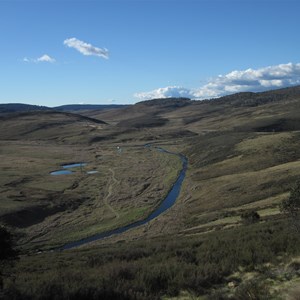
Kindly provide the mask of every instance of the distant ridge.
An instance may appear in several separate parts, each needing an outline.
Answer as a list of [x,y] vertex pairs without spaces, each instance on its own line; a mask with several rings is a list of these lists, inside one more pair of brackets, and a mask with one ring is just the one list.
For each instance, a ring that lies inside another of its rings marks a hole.
[[18,103],[9,103],[5,104],[0,104],[0,113],[6,113],[21,112],[36,111],[40,111],[51,110],[51,108],[44,106],[33,105]]
[[99,104],[73,104],[50,107],[18,103],[14,103],[0,104],[0,114],[7,113],[39,111],[52,111],[69,112],[109,110],[127,108],[133,107],[135,109],[139,109],[147,107],[159,107],[163,109],[174,109],[196,104],[205,104],[209,102],[213,105],[230,105],[234,107],[250,107],[257,106],[273,102],[278,102],[288,100],[292,100],[300,96],[300,86],[289,87],[261,92],[242,92],[228,95],[217,98],[201,100],[195,100],[187,98],[173,98],[175,97],[154,99],[138,102],[134,105],[106,104],[103,105]]
[[292,87],[282,88],[280,89],[270,90],[262,92],[242,92],[228,95],[213,99],[202,100],[201,102],[205,103],[210,102],[217,105],[220,104],[228,104],[234,106],[248,106],[250,107],[257,106],[273,102],[278,102],[286,100],[291,100],[300,96],[300,86],[294,86]]
[[286,100],[290,100],[296,97],[300,97],[300,85],[295,86],[277,89],[269,90],[261,92],[241,92],[227,95],[216,98],[197,100],[182,97],[182,98],[171,97],[165,98],[152,99],[138,102],[134,105],[137,106],[143,105],[146,106],[160,106],[164,107],[177,108],[186,106],[191,104],[198,103],[198,104],[202,103],[204,104],[209,102],[214,105],[223,104],[228,104],[234,106],[256,106],[266,104],[272,102],[276,102]]
[[76,104],[64,105],[55,107],[51,107],[35,105],[26,104],[18,103],[9,103],[5,104],[0,104],[0,113],[12,113],[21,112],[42,111],[52,111],[71,112],[87,110],[99,110],[110,109],[125,108],[129,106],[130,105],[102,105],[86,104],[82,105]]
[[128,105],[115,105],[111,104],[106,105],[82,104],[72,104],[68,105],[64,105],[55,107],[52,108],[59,111],[70,111],[89,110],[94,110],[111,109],[124,108],[130,106]]
[[136,103],[137,106],[141,105],[152,106],[157,106],[155,105],[161,106],[172,107],[176,108],[177,107],[182,107],[191,104],[192,102],[190,98],[186,98],[180,97],[182,98],[175,97],[171,97],[169,98],[163,98],[153,99],[137,102],[139,103]]

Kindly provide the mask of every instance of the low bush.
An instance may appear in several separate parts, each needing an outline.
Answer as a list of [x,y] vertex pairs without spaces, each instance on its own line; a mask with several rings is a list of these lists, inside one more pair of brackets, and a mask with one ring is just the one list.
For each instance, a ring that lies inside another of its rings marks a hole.
[[242,213],[241,218],[243,222],[243,223],[248,224],[252,224],[257,222],[261,219],[260,218],[259,214],[255,211],[250,211]]
[[[180,291],[189,291],[197,296],[209,293],[212,288],[226,283],[227,276],[242,268],[246,271],[258,271],[262,265],[269,262],[278,263],[278,257],[300,255],[300,239],[296,232],[290,233],[286,220],[279,220],[267,223],[257,223],[222,231],[196,237],[166,237],[149,240],[145,243],[140,241],[117,244],[86,250],[80,250],[23,257],[16,267],[17,276],[13,286],[6,282],[7,299],[129,299],[136,300],[161,299],[163,295],[174,296],[178,295]],[[236,295],[236,299],[265,299],[266,287],[260,286],[258,282],[249,282],[240,286]],[[247,293],[254,294],[253,298],[243,298]]]

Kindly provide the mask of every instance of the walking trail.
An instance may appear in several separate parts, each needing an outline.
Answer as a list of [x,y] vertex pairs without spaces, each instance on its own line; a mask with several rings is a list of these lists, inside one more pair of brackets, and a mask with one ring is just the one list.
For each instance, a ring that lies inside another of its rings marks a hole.
[[112,175],[109,182],[108,193],[105,197],[104,199],[104,203],[109,210],[117,217],[115,218],[119,218],[119,213],[111,206],[109,202],[109,198],[111,197],[113,189],[114,186],[120,182],[115,178],[115,173],[113,169],[111,168],[108,170],[110,171]]

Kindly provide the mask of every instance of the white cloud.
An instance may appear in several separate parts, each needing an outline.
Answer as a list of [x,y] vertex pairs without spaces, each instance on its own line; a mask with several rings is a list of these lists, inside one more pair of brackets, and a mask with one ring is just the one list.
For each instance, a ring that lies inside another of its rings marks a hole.
[[146,92],[136,93],[134,96],[140,99],[146,100],[147,99],[167,98],[170,97],[184,97],[193,98],[194,96],[193,91],[179,86],[167,86],[169,87],[159,88],[150,92]]
[[38,62],[47,62],[54,63],[56,60],[48,55],[46,54],[43,55],[35,60]]
[[257,69],[249,69],[241,71],[236,70],[224,75],[220,75],[201,87],[193,89],[189,89],[178,86],[172,86],[161,88],[148,92],[137,93],[133,96],[141,100],[144,100],[156,98],[179,97],[187,97],[200,100],[218,97],[233,93],[249,91],[255,92],[278,88],[286,87],[300,84],[300,63],[295,64],[291,63],[283,64]]
[[30,62],[33,63],[38,63],[43,62],[54,63],[56,60],[48,55],[46,54],[42,55],[42,56],[35,59],[31,58],[24,57],[23,60],[23,62],[30,63]]
[[88,56],[98,56],[107,59],[109,58],[109,53],[107,49],[105,48],[99,48],[92,45],[88,43],[82,41],[75,38],[69,38],[64,41],[64,45],[65,45],[68,47],[73,48],[80,52],[82,54]]

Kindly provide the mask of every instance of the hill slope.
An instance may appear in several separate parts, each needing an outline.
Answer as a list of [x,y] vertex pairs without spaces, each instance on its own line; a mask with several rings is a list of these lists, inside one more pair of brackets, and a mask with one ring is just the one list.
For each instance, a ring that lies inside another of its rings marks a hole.
[[85,136],[86,132],[91,133],[95,128],[107,124],[103,121],[79,115],[69,113],[50,111],[35,111],[11,113],[0,116],[1,124],[0,135],[0,139],[17,140],[27,139],[34,140],[43,139],[41,140],[54,139],[62,140],[66,138],[70,139],[79,135]]

